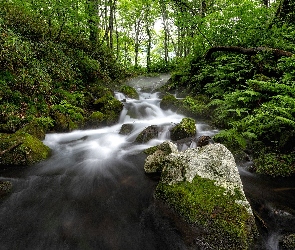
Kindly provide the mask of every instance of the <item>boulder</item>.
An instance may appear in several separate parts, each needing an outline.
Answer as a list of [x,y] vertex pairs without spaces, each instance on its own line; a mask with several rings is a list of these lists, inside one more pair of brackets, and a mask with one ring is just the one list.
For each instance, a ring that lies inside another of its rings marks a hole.
[[122,85],[119,91],[123,93],[126,96],[130,98],[137,99],[139,99],[139,95],[136,90],[132,87],[127,85]]
[[151,125],[144,129],[137,137],[135,141],[139,143],[145,143],[152,139],[157,138],[159,133],[159,127],[155,125]]
[[119,130],[119,134],[126,135],[127,135],[131,134],[132,130],[133,130],[134,126],[133,124],[123,124],[121,127],[120,132]]
[[42,160],[46,159],[50,154],[50,148],[45,145],[37,138],[25,132],[19,131],[13,134],[0,134],[0,142],[1,140],[0,149],[0,165],[9,166],[9,165],[20,166],[24,166],[31,165]]
[[[150,154],[147,158],[145,162],[144,169],[146,173],[150,174],[161,173],[162,171],[162,161],[166,160],[165,156],[169,155],[169,154],[178,152],[177,147],[176,145],[171,142],[167,141],[157,146],[150,148],[148,151]],[[151,151],[153,151],[152,155]]]
[[196,135],[196,131],[195,120],[191,118],[183,118],[181,122],[173,127],[170,131],[170,136],[171,140],[175,141],[190,137],[192,137]]
[[201,249],[250,249],[253,242],[258,233],[251,207],[244,194],[243,187],[234,158],[230,151],[222,144],[215,143],[193,149],[188,149],[182,152],[173,152],[167,155],[162,154],[157,151],[146,159],[145,170],[149,167],[158,171],[162,168],[161,178],[156,188],[155,197],[166,205],[178,215],[180,219],[186,222],[189,226],[189,230],[185,229],[184,232],[191,231],[195,237],[194,243],[196,248]]

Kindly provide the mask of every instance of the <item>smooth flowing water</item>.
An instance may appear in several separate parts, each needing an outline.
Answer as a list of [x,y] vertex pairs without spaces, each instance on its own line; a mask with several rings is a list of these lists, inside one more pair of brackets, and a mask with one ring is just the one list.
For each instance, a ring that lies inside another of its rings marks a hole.
[[[169,128],[180,121],[184,116],[171,111],[165,111],[160,108],[160,94],[151,91],[168,80],[168,75],[157,78],[138,78],[128,83],[138,89],[140,96],[139,100],[129,99],[120,93],[116,93],[117,98],[125,103],[118,125],[90,130],[75,131],[70,133],[47,134],[44,143],[52,149],[52,156],[47,160],[28,169],[22,169],[2,171],[0,180],[10,180],[13,184],[13,191],[11,195],[0,203],[0,249],[121,249],[188,249],[183,238],[173,224],[169,220],[158,213],[154,203],[153,193],[157,182],[144,174],[143,168],[145,156],[141,151],[169,139]],[[261,178],[248,172],[241,166],[240,171],[247,195],[254,201],[253,205],[275,214],[268,221],[268,229],[258,247],[269,249],[278,249],[278,240],[286,223],[280,224],[278,219],[286,218],[287,223],[295,221],[291,212],[295,207],[294,194],[295,186],[293,179],[288,182],[284,179],[284,184],[273,179]],[[135,139],[140,132],[149,125],[159,125],[163,128],[158,138],[143,144],[134,143]],[[196,138],[202,135],[213,135],[218,132],[202,121],[196,121],[197,133]],[[119,133],[121,126],[126,123],[134,125],[131,133],[123,136]],[[195,142],[191,141],[186,144],[178,145],[181,150],[195,146]],[[268,209],[274,204],[288,209],[288,213],[274,208]]]

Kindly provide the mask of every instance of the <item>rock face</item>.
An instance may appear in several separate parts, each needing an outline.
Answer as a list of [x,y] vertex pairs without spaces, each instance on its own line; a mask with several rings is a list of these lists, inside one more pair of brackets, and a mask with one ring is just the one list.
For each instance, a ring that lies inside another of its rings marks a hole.
[[160,128],[159,127],[155,125],[151,125],[144,129],[137,137],[135,141],[139,143],[145,143],[152,139],[157,138],[159,133]]
[[170,142],[171,154],[166,154],[158,151],[146,158],[145,170],[162,171],[161,175],[161,179],[156,189],[155,195],[157,199],[163,202],[180,216],[180,218],[187,222],[195,233],[194,247],[202,249],[250,249],[253,240],[257,234],[257,230],[251,208],[244,194],[242,184],[234,158],[230,151],[223,145],[217,143],[191,149],[181,152],[177,152]]
[[171,140],[175,141],[190,137],[194,136],[196,135],[196,131],[195,120],[191,118],[183,118],[181,122],[175,126],[170,130],[170,136]]

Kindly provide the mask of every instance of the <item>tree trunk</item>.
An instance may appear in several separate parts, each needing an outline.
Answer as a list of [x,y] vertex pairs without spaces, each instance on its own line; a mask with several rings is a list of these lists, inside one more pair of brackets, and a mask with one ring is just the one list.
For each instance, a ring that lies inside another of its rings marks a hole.
[[218,47],[213,47],[209,49],[205,55],[205,59],[207,60],[211,58],[211,55],[215,52],[221,51],[232,52],[249,55],[254,55],[262,51],[267,51],[272,53],[274,57],[278,59],[284,56],[289,57],[291,57],[293,54],[290,52],[278,49],[274,49],[266,47],[245,48],[244,47],[232,46],[231,46],[216,46]]

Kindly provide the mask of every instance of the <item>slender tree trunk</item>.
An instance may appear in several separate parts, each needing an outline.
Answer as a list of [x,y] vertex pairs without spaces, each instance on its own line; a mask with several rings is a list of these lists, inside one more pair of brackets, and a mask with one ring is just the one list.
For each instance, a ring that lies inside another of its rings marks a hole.
[[89,36],[89,40],[93,42],[96,42],[97,38],[97,25],[95,21],[94,22],[94,17],[96,14],[96,8],[97,8],[96,4],[96,0],[87,0],[87,10],[88,18]]

